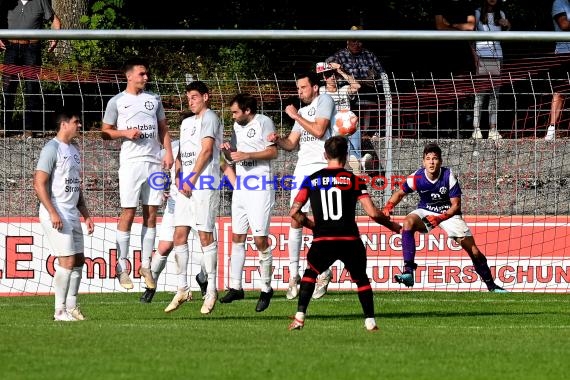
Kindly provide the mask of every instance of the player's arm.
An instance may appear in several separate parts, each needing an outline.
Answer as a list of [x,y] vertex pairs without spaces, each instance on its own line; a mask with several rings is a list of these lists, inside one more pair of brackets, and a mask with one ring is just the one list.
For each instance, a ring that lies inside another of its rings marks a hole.
[[287,151],[291,151],[298,147],[300,139],[301,134],[295,131],[291,131],[287,137],[283,138],[278,135],[279,134],[273,133],[269,134],[267,140],[271,142],[275,143],[278,147]]
[[53,204],[50,196],[48,188],[49,184],[50,174],[41,170],[36,170],[34,173],[34,177],[33,182],[34,190],[38,199],[43,205],[49,213],[51,222],[54,229],[61,230],[63,227],[63,223],[59,214]]
[[125,138],[131,140],[138,139],[141,133],[140,130],[135,128],[126,130],[118,130],[115,125],[109,125],[111,124],[102,123],[101,134],[103,140],[113,140],[121,138]]
[[83,193],[84,192],[80,191],[79,197],[77,205],[77,208],[81,214],[84,218],[87,229],[88,234],[92,234],[94,230],[94,224],[92,220],[84,198]]
[[318,139],[322,138],[325,134],[330,125],[330,120],[325,118],[319,117],[315,118],[314,122],[309,121],[304,118],[298,113],[296,108],[292,105],[286,106],[286,113],[296,122],[301,126],[309,133]]
[[382,210],[382,212],[385,216],[389,216],[393,214],[393,210],[397,204],[401,202],[401,201],[407,194],[402,189],[398,189],[398,190],[394,192],[384,206]]
[[429,223],[434,228],[438,226],[442,222],[456,215],[461,213],[461,197],[454,197],[450,199],[451,207],[444,212],[438,215],[427,215],[425,218]]
[[367,215],[377,223],[389,229],[394,232],[399,233],[402,227],[398,223],[391,221],[389,216],[386,215],[380,210],[375,206],[372,200],[369,196],[360,196],[359,201]]
[[236,179],[236,175],[234,167],[226,162],[222,160],[220,162],[220,167],[225,177],[230,181],[231,185],[235,188],[237,177]]
[[289,216],[298,223],[302,226],[307,228],[313,230],[315,225],[313,220],[309,219],[305,213],[301,211],[302,207],[303,207],[304,203],[299,202],[295,201],[290,209]]
[[203,171],[210,161],[212,157],[214,149],[214,145],[215,139],[209,136],[201,138],[201,151],[198,156],[195,163],[193,171],[195,174],[188,180],[195,186],[198,179],[200,175]]
[[166,119],[158,121],[158,129],[160,141],[164,148],[165,152],[162,162],[163,168],[169,170],[172,166],[174,162],[173,152],[172,151],[171,138],[168,125]]
[[278,152],[277,147],[274,145],[268,147],[262,151],[250,152],[242,152],[238,151],[234,152],[231,152],[231,158],[233,162],[241,161],[246,160],[271,160],[277,158]]

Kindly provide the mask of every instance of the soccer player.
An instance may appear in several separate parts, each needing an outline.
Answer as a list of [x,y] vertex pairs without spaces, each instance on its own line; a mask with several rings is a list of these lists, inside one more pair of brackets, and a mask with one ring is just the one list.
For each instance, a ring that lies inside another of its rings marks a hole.
[[[157,250],[151,261],[151,272],[155,283],[158,283],[158,279],[166,265],[168,257],[174,246],[173,240],[174,234],[174,210],[176,205],[177,189],[175,185],[171,183],[168,192],[163,193],[166,199],[166,205],[159,230],[159,240]],[[203,270],[196,275],[196,279],[204,298],[207,286],[207,279]],[[146,288],[140,299],[140,303],[151,303],[157,289]],[[179,146],[179,140],[173,140],[171,144],[174,157],[178,156]],[[170,170],[170,181],[172,182],[176,176],[174,164]],[[195,239],[191,239],[192,244],[195,244]],[[165,154],[164,148],[162,153]]]
[[423,149],[423,167],[414,172],[390,198],[383,209],[383,213],[387,216],[391,214],[395,206],[407,195],[414,192],[418,193],[420,200],[416,209],[406,216],[402,230],[402,247],[404,262],[403,273],[394,276],[394,280],[411,288],[414,284],[414,278],[413,271],[418,267],[415,262],[416,246],[414,236],[415,232],[426,233],[439,226],[467,252],[473,262],[475,270],[486,285],[489,291],[503,293],[507,291],[495,284],[485,256],[476,245],[470,229],[462,218],[461,205],[461,191],[460,184],[450,168],[442,166],[443,162],[441,149],[436,143],[429,143]]
[[[298,158],[294,173],[295,182],[292,186],[290,204],[292,204],[298,192],[298,188],[303,179],[316,171],[326,167],[326,161],[324,157],[324,142],[332,135],[331,123],[336,113],[336,107],[333,99],[329,94],[319,94],[319,79],[316,73],[311,72],[297,76],[297,89],[300,100],[306,105],[298,109],[293,105],[288,105],[284,111],[294,120],[293,128],[287,137],[282,138],[276,134],[270,134],[269,141],[273,142],[279,147],[287,151],[291,151],[299,147]],[[299,260],[302,241],[302,227],[296,220],[292,218],[288,236],[289,262],[289,283],[286,296],[289,300],[297,297],[299,292],[298,285],[300,280],[299,271]],[[321,296],[325,294],[332,275],[329,269],[321,275],[319,286],[315,291]],[[302,211],[307,212],[311,208],[308,202]]]
[[55,299],[54,321],[76,321],[85,319],[77,302],[77,298],[81,280],[83,266],[85,262],[84,251],[84,240],[80,219],[82,215],[89,235],[94,231],[94,224],[90,217],[81,188],[81,157],[77,147],[72,141],[79,133],[81,124],[78,113],[65,110],[58,113],[56,117],[56,137],[47,142],[41,151],[34,176],[33,186],[40,203],[39,212],[39,219],[50,246],[57,258],[58,263],[54,277]]
[[[133,284],[128,274],[128,258],[131,230],[139,200],[142,202],[143,222],[141,233],[142,261],[139,273],[144,279],[147,288],[153,289],[157,287],[150,269],[150,262],[156,235],[156,219],[158,207],[162,204],[163,191],[151,187],[148,180],[150,176],[165,169],[170,169],[173,163],[171,140],[163,106],[159,96],[145,90],[149,75],[149,67],[144,59],[134,58],[127,61],[124,66],[127,83],[125,90],[112,98],[107,105],[103,120],[102,131],[103,139],[122,139],[120,158],[119,179],[120,201],[122,209],[117,228],[116,238],[118,259],[116,269],[120,285],[126,289],[133,289]],[[166,151],[161,161],[161,143]]]
[[[245,183],[239,188],[234,188],[232,195],[232,248],[230,268],[230,287],[227,293],[220,299],[220,303],[230,303],[235,300],[240,300],[244,298],[244,292],[242,288],[242,277],[245,260],[245,243],[247,232],[250,227],[259,256],[259,268],[261,279],[261,292],[256,307],[256,312],[263,312],[269,305],[274,292],[271,286],[272,266],[272,252],[268,240],[270,217],[275,201],[275,190],[271,185],[272,179],[271,160],[276,158],[278,154],[277,147],[266,139],[270,134],[275,132],[274,122],[269,117],[257,113],[257,100],[249,94],[241,93],[233,97],[229,103],[234,124],[231,142],[225,142],[222,147],[230,152],[231,161],[236,165],[235,173],[237,177],[249,181],[251,185]],[[232,151],[234,146],[236,151]]]
[[[301,281],[297,312],[289,327],[289,331],[303,328],[307,309],[315,287],[317,275],[328,268],[337,260],[341,260],[344,264],[357,288],[358,296],[365,318],[365,328],[370,331],[378,330],[374,316],[373,293],[366,270],[367,266],[366,250],[362,242],[355,218],[357,201],[359,201],[367,215],[375,221],[395,232],[400,232],[400,225],[391,221],[373,203],[364,184],[354,174],[344,168],[348,152],[348,143],[346,138],[341,136],[333,136],[326,141],[324,147],[328,166],[312,174],[304,180],[290,210],[290,215],[298,224],[313,230],[313,242],[307,255],[307,267]],[[307,218],[301,207],[310,200],[314,221]]]
[[189,108],[193,115],[183,120],[180,129],[180,146],[176,161],[176,184],[178,191],[174,213],[174,246],[175,258],[178,268],[178,289],[173,299],[165,309],[167,313],[177,310],[184,302],[193,299],[187,281],[187,270],[189,258],[188,239],[191,228],[197,229],[203,256],[203,262],[208,281],[204,302],[200,310],[203,315],[211,313],[217,300],[216,278],[218,245],[215,236],[215,222],[220,202],[219,188],[220,184],[220,147],[222,143],[223,131],[222,123],[216,113],[208,107],[210,96],[208,86],[203,81],[193,81],[187,85],[186,92]]

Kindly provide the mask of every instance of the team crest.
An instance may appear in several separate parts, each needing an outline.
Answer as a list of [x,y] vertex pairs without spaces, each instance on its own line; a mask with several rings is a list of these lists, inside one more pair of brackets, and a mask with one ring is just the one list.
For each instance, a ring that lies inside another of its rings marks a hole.
[[315,107],[311,107],[308,111],[308,116],[314,116],[316,113],[316,109]]
[[252,128],[247,131],[247,137],[252,138],[254,137],[256,133],[254,128]]
[[154,103],[150,101],[146,101],[144,105],[145,108],[150,111],[151,110],[153,110],[155,106],[154,107]]
[[192,135],[193,137],[196,132],[196,125],[193,125],[190,133],[191,137]]
[[80,159],[79,155],[75,154],[73,157],[76,163],[79,164],[80,164]]
[[439,193],[441,194],[445,194],[447,193],[447,189],[446,187],[442,187],[439,189]]

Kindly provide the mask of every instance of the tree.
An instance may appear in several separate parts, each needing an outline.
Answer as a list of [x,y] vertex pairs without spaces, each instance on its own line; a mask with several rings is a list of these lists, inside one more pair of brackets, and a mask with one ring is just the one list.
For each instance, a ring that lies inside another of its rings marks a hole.
[[[55,12],[61,20],[61,29],[84,29],[84,24],[80,23],[81,17],[88,14],[88,0],[52,0],[52,5]],[[60,40],[56,49],[55,54],[59,61],[63,61],[69,58],[71,51],[71,45],[70,41],[64,40]]]

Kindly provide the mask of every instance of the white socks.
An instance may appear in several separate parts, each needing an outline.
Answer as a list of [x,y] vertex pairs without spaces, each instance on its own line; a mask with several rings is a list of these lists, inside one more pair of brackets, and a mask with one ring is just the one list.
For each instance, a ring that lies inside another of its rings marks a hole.
[[230,287],[237,290],[242,289],[242,277],[243,269],[245,262],[245,243],[236,243],[232,242],[232,247],[230,263]]
[[188,245],[184,244],[185,245],[176,246],[174,247],[175,261],[177,264],[178,270],[177,274],[178,282],[178,289],[188,289],[187,272],[189,258]]
[[272,269],[272,253],[271,248],[267,248],[266,251],[259,251],[259,267],[261,278],[261,292],[269,292],[271,289],[271,278],[273,270]]
[[206,271],[208,280],[207,291],[208,294],[216,294],[217,290],[216,288],[217,278],[217,264],[218,244],[216,240],[208,246],[202,247],[203,255],[203,259],[204,267]]
[[56,270],[54,277],[55,299],[55,306],[56,314],[58,310],[66,310],[66,301],[69,289],[72,270],[66,269],[57,265]]
[[116,265],[117,274],[127,270],[128,268],[127,260],[129,251],[130,239],[130,231],[123,231],[117,230],[116,234],[117,254],[117,267]]
[[296,228],[290,227],[289,232],[288,240],[289,258],[289,264],[290,278],[294,278],[299,275],[299,262],[300,252],[302,240],[302,228]]
[[156,234],[156,228],[151,228],[142,226],[141,233],[141,248],[142,246],[141,254],[141,268],[150,268],[150,261],[154,246],[155,242]]
[[168,256],[163,256],[159,254],[155,254],[151,262],[151,272],[154,280],[157,282],[161,272],[163,271],[167,263]]

